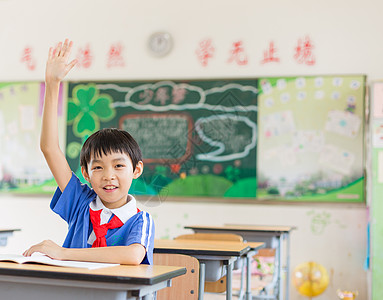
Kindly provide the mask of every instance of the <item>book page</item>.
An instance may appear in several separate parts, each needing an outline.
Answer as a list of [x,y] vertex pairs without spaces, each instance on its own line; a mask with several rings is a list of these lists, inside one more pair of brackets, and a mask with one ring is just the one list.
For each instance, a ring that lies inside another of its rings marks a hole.
[[89,262],[80,261],[60,260],[52,259],[47,256],[39,254],[29,257],[25,257],[21,255],[11,254],[0,254],[0,261],[9,261],[18,263],[22,264],[23,263],[38,263],[56,266],[69,267],[80,268],[95,269],[116,266],[120,264]]

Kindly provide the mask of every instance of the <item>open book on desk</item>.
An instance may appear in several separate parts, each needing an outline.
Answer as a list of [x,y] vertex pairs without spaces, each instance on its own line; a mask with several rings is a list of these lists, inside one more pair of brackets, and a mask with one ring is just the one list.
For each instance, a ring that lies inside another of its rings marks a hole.
[[39,254],[33,255],[29,257],[25,257],[21,255],[13,254],[0,254],[0,261],[7,262],[13,262],[21,264],[28,263],[33,263],[49,265],[56,266],[69,267],[80,268],[95,269],[116,266],[120,264],[104,263],[90,262],[78,261],[60,260],[52,259],[47,256]]

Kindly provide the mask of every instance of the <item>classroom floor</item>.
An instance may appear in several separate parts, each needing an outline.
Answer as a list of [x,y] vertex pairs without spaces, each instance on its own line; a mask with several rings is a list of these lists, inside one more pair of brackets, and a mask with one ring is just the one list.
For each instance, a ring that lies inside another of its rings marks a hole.
[[[266,276],[262,281],[257,277],[252,277],[252,286],[254,290],[254,293],[256,293],[256,288],[260,286],[264,286],[271,281],[272,278],[270,274],[270,276]],[[204,299],[207,300],[225,300],[226,298],[226,294],[224,293],[220,294],[212,293],[205,293],[204,295]],[[240,281],[238,277],[234,275],[233,278],[233,285],[235,286],[239,286],[240,282]],[[233,294],[232,299],[235,300],[239,298]],[[232,293],[236,293],[239,291],[234,288]]]

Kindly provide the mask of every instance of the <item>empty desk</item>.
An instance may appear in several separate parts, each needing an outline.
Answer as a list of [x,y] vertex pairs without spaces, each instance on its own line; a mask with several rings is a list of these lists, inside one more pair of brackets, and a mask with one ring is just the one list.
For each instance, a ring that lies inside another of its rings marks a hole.
[[286,240],[286,245],[287,243],[285,266],[286,264],[286,286],[285,299],[289,300],[289,286],[290,282],[289,280],[290,256],[289,235],[292,230],[297,228],[293,226],[277,226],[255,225],[227,224],[222,226],[198,225],[185,226],[184,229],[191,229],[196,232],[215,233],[232,233],[240,235],[247,241],[252,242],[264,242],[267,247],[276,248],[276,257],[277,271],[274,275],[273,282],[277,291],[277,299],[282,300],[283,298],[282,269],[283,271],[282,260],[283,254],[285,250],[283,246],[283,240]]
[[250,246],[248,243],[225,241],[190,240],[155,240],[154,249],[154,253],[169,253],[189,255],[197,258],[200,262],[199,299],[203,299],[205,276],[205,266],[204,261],[208,260],[221,261],[226,267],[227,272],[226,293],[226,299],[232,299],[232,274],[233,262],[240,257],[244,257],[251,251],[264,247],[264,243],[252,243]]

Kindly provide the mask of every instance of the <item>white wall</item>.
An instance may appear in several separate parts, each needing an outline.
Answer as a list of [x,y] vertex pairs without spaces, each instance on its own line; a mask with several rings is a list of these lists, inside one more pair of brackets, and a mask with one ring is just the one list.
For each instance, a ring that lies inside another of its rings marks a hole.
[[[43,80],[47,48],[68,36],[75,42],[73,58],[79,49],[89,43],[94,55],[94,65],[89,69],[75,69],[71,73],[68,80],[112,80],[200,78],[230,78],[290,75],[333,74],[367,74],[369,81],[382,78],[382,65],[383,41],[381,37],[383,2],[378,0],[357,1],[353,0],[312,0],[270,1],[248,0],[226,1],[174,1],[80,0],[54,1],[0,0],[0,81]],[[172,237],[182,232],[183,225],[200,223],[207,224],[240,223],[294,225],[299,228],[291,235],[291,266],[310,260],[320,263],[326,267],[330,274],[330,284],[325,293],[315,299],[322,300],[335,299],[336,288],[359,290],[359,299],[367,299],[367,276],[363,270],[366,242],[367,209],[357,205],[287,205],[183,203],[166,201],[160,205],[146,208],[156,216],[157,238],[167,236]],[[0,198],[0,227],[17,227],[23,229],[11,238],[8,246],[0,251],[21,251],[30,245],[44,239],[49,238],[60,243],[66,235],[66,224],[49,211],[49,199],[45,197],[16,197],[3,194]],[[175,45],[171,54],[161,59],[150,56],[146,47],[147,39],[152,32],[166,30],[172,34]],[[293,57],[297,40],[306,36],[310,37],[315,47],[316,64],[312,66],[296,63]],[[111,44],[119,41],[125,46],[126,68],[106,69],[106,54]],[[206,38],[211,38],[215,48],[215,56],[205,68],[196,60],[195,51],[199,42]],[[244,67],[227,63],[231,44],[238,40],[242,40],[250,63]],[[275,42],[281,62],[264,65],[260,64],[263,52],[271,40]],[[29,71],[21,61],[22,51],[28,45],[37,64],[35,70]],[[291,300],[306,299],[291,288]]]

